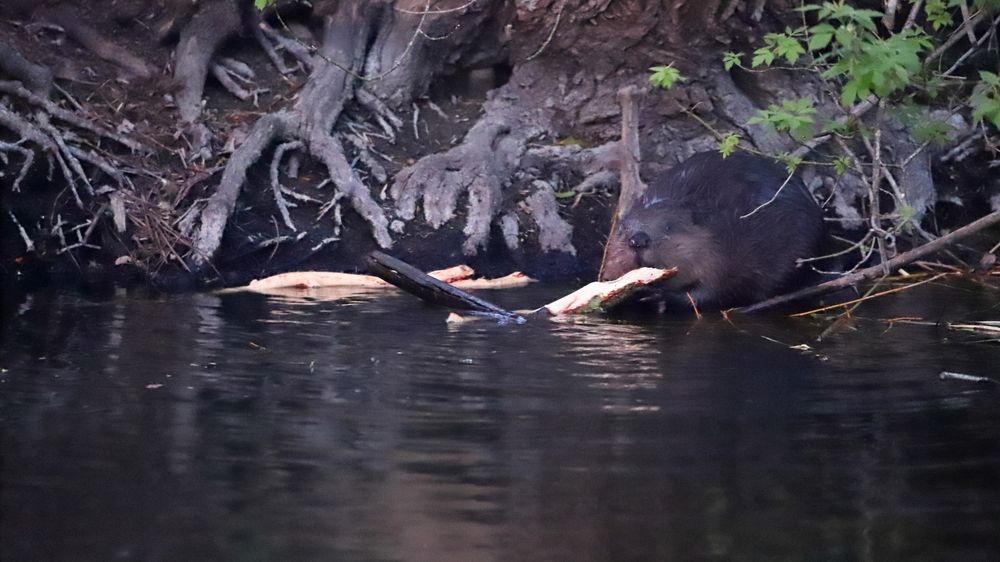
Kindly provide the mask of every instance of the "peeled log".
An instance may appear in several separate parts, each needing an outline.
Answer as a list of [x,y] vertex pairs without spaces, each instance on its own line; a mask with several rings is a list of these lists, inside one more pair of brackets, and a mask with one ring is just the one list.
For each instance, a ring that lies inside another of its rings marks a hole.
[[593,282],[576,291],[538,309],[536,313],[544,311],[554,315],[585,313],[608,310],[620,304],[633,294],[638,289],[667,279],[677,272],[676,268],[666,269],[643,267],[631,271],[612,281],[598,282]]

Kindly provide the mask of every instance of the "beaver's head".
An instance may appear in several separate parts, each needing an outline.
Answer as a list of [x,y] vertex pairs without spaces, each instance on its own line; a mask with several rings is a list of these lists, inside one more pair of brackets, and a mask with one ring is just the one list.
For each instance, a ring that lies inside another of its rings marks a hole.
[[712,273],[721,258],[716,242],[709,228],[696,223],[690,210],[661,203],[636,209],[621,219],[610,236],[607,244],[605,265],[600,280],[613,280],[637,267],[678,268],[677,274],[668,280],[665,287],[669,290],[684,291],[690,290]]

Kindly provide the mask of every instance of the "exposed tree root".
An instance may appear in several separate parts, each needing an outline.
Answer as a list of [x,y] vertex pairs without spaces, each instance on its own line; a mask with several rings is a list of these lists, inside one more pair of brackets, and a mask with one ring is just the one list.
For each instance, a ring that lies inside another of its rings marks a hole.
[[149,65],[140,58],[132,54],[128,50],[104,37],[95,29],[85,22],[75,10],[67,6],[59,5],[44,9],[35,14],[36,19],[55,25],[63,29],[66,35],[101,58],[117,65],[134,75],[145,78],[151,76],[153,72]]
[[487,243],[490,227],[500,209],[503,189],[508,185],[526,150],[528,141],[548,131],[548,114],[540,111],[525,115],[514,109],[518,95],[517,86],[507,84],[485,106],[486,113],[470,130],[462,143],[446,152],[425,157],[397,174],[390,192],[396,203],[398,216],[410,221],[415,217],[418,201],[422,204],[424,218],[435,230],[454,217],[460,194],[467,193],[466,223],[463,232],[466,236],[462,252],[472,256]]
[[[313,55],[308,46],[299,40],[286,37],[263,22],[259,22],[254,28],[254,38],[263,49],[278,71],[282,74],[290,74],[302,68],[311,72],[315,61]],[[280,54],[279,49],[289,53],[296,61],[295,66],[288,66]]]
[[256,73],[246,64],[232,58],[223,58],[210,66],[212,74],[226,90],[238,99],[246,101],[258,93],[257,89],[248,90],[245,86],[252,86]]
[[[381,247],[390,247],[392,243],[386,217],[348,162],[338,139],[330,134],[347,100],[351,99],[356,74],[362,68],[367,48],[366,41],[374,21],[374,11],[363,3],[343,7],[335,15],[324,18],[322,47],[309,80],[291,109],[265,116],[257,122],[247,138],[234,152],[227,165],[219,185],[201,213],[201,224],[194,238],[191,259],[196,267],[203,268],[218,250],[226,224],[234,208],[248,169],[276,139],[285,142],[277,157],[290,148],[303,148],[325,165],[340,194],[348,198],[355,210],[371,225],[375,239]],[[274,191],[280,208],[283,200],[279,186]],[[294,228],[288,217],[285,225]]]
[[13,48],[0,44],[0,73],[5,75],[15,80],[21,81],[28,90],[41,96],[47,96],[52,85],[52,73],[47,67],[34,64],[23,57],[20,52]]
[[572,226],[559,215],[558,206],[552,186],[542,180],[534,180],[535,191],[525,199],[527,210],[537,226],[538,230],[537,238],[542,251],[560,251],[576,256],[576,250],[571,241],[572,233]]
[[499,60],[500,46],[492,43],[497,38],[489,30],[488,20],[497,10],[489,2],[464,0],[453,9],[435,10],[435,3],[427,0],[396,0],[382,13],[372,49],[365,61],[364,76],[369,79],[365,89],[395,108],[405,107],[415,96],[424,93],[433,78],[445,73],[463,51],[462,45],[477,43],[475,51],[486,65],[493,58]]
[[[148,149],[143,144],[96,121],[93,116],[61,107],[47,98],[51,76],[47,68],[16,59],[20,56],[10,48],[0,55],[15,64],[5,66],[5,73],[26,80],[30,87],[19,81],[0,81],[0,93],[10,96],[12,106],[0,104],[0,127],[13,133],[18,139],[13,142],[0,141],[0,160],[6,169],[11,163],[11,153],[21,159],[17,174],[10,184],[12,192],[19,192],[34,163],[38,151],[45,156],[49,164],[49,182],[56,171],[65,182],[79,211],[69,213],[88,217],[85,222],[67,230],[68,224],[58,211],[53,213],[48,231],[59,239],[60,247],[53,253],[59,256],[81,248],[100,249],[90,238],[106,209],[110,208],[119,232],[123,232],[128,218],[122,193],[132,186],[126,174],[111,157],[101,154],[105,138],[134,152],[147,153]],[[10,218],[16,224],[28,250],[34,250],[36,246],[11,210]],[[101,201],[102,195],[108,195],[108,202]]]
[[26,89],[20,82],[0,81],[0,93],[6,93],[16,96],[41,109],[46,113],[58,119],[99,136],[110,139],[136,152],[147,153],[151,151],[136,140],[111,130],[96,123],[92,119],[60,107],[49,100]]
[[240,19],[235,2],[223,1],[202,3],[198,10],[183,29],[176,50],[176,63],[174,77],[181,88],[177,95],[176,104],[182,120],[188,130],[195,158],[207,159],[212,155],[210,147],[211,133],[205,125],[197,122],[202,110],[202,101],[205,83],[211,64],[216,52],[226,40],[237,33],[240,27]]
[[[13,152],[20,154],[22,158],[22,164],[17,175],[12,183],[12,192],[20,192],[20,186],[34,162],[34,152],[17,144],[0,142],[0,160],[5,170],[9,162],[9,158],[6,153]],[[4,172],[0,172],[0,177],[4,176]],[[0,111],[3,111],[1,107]]]

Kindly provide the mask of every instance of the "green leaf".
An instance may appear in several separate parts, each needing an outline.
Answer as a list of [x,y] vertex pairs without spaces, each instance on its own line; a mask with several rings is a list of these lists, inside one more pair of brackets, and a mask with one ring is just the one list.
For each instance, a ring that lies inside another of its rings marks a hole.
[[775,54],[768,47],[762,47],[755,50],[752,60],[751,66],[755,68],[761,66],[770,66],[773,62],[775,58]]
[[258,10],[262,10],[266,7],[271,3],[271,0],[254,0],[254,5]]
[[793,156],[789,153],[784,153],[777,155],[777,159],[785,163],[786,170],[789,174],[793,174],[796,170],[802,163],[802,158]]
[[810,51],[816,51],[826,48],[832,40],[835,29],[830,24],[820,24],[810,29],[810,37],[808,43],[808,47]]
[[987,84],[991,86],[1000,88],[1000,76],[994,73],[987,71],[979,71],[980,79]]
[[905,204],[896,209],[900,216],[897,225],[901,226],[914,220],[918,215],[916,208]]
[[842,48],[849,49],[860,38],[850,26],[840,26],[835,29],[834,35],[838,43]]
[[942,0],[928,0],[925,6],[924,10],[928,21],[934,30],[939,30],[941,27],[954,25],[953,19],[948,11],[949,5]]
[[747,125],[761,125],[770,130],[778,132],[788,132],[797,138],[808,136],[814,123],[812,116],[816,113],[812,100],[802,98],[797,100],[783,100],[780,105],[773,104],[762,110],[758,110],[754,116],[748,120]]
[[851,166],[851,159],[848,155],[843,155],[836,158],[833,162],[833,164],[835,171],[838,176],[843,175]]
[[741,59],[743,53],[726,52],[723,56],[723,62],[725,70],[729,71],[734,65],[738,67],[742,66]]
[[724,158],[728,158],[736,149],[740,141],[740,135],[733,133],[729,133],[720,140],[719,145],[719,151]]
[[859,99],[857,82],[852,80],[847,82],[844,86],[841,92],[841,101],[844,106],[851,106],[855,99]]
[[784,57],[789,64],[794,64],[801,55],[805,53],[805,50],[797,39],[784,34],[777,34],[776,41],[774,49],[774,53],[778,56]]
[[668,66],[654,66],[649,69],[651,73],[649,80],[653,86],[664,89],[669,89],[677,82],[685,79],[681,74],[679,70],[673,67],[672,63]]
[[987,120],[1000,129],[1000,88],[981,83],[976,86],[970,99],[970,103],[973,108],[972,118],[977,124]]

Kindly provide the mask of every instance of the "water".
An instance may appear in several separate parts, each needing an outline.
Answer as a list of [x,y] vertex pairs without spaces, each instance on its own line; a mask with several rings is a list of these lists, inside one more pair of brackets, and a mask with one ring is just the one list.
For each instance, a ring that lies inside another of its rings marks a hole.
[[[124,294],[96,301],[65,290],[6,297],[0,352],[0,560],[29,560],[996,560],[1000,555],[1000,389],[996,385],[939,381],[940,370],[1000,377],[1000,343],[976,343],[940,327],[897,323],[889,329],[879,319],[916,315],[930,320],[1000,319],[998,292],[965,285],[917,289],[860,309],[857,324],[820,344],[813,340],[829,323],[786,319],[598,318],[502,327],[485,321],[446,326],[445,313],[405,295],[357,294],[336,299],[196,294],[155,298]],[[485,295],[511,308],[538,305],[559,295],[560,290],[531,288]]]

